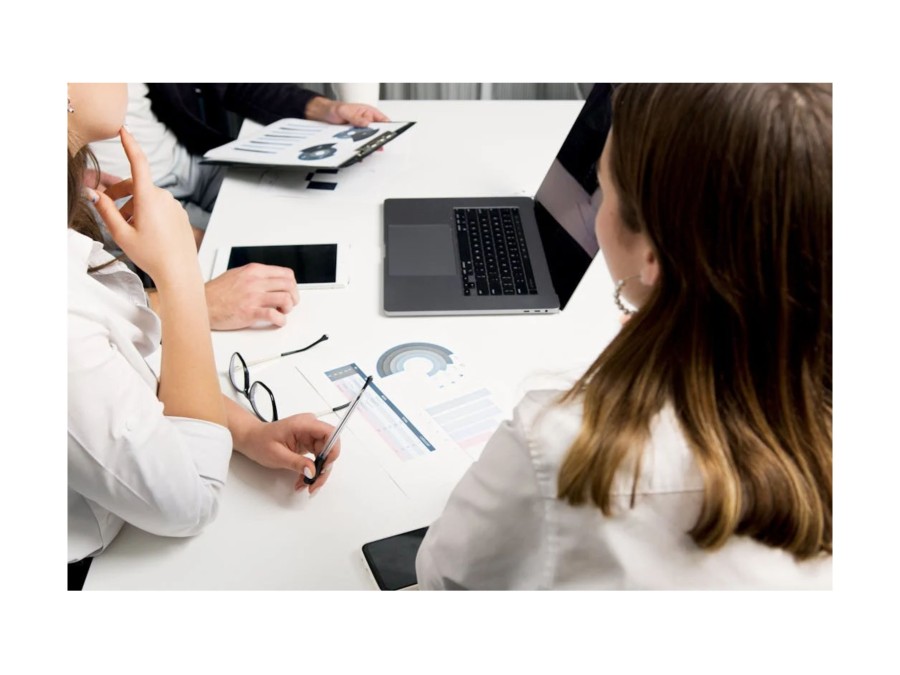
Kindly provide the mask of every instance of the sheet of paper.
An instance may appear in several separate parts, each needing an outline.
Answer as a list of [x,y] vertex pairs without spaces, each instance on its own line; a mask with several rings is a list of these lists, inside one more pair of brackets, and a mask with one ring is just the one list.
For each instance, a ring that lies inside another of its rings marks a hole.
[[352,158],[367,145],[394,133],[410,123],[404,122],[373,122],[367,127],[355,127],[351,125],[335,125],[303,119],[287,118],[270,124],[255,134],[241,138],[208,151],[203,157],[208,160],[237,163],[287,167],[317,167],[332,168],[340,166]]
[[379,463],[403,491],[409,494],[434,488],[436,482],[451,488],[468,467],[480,454],[485,444],[507,414],[507,408],[499,403],[492,389],[468,372],[461,358],[448,348],[429,342],[409,342],[386,347],[378,354],[361,354],[359,359],[327,367],[315,368],[308,359],[302,366],[304,376],[329,402],[351,400],[359,390],[366,376],[372,374],[375,379],[360,403],[360,410],[347,424],[377,457]]

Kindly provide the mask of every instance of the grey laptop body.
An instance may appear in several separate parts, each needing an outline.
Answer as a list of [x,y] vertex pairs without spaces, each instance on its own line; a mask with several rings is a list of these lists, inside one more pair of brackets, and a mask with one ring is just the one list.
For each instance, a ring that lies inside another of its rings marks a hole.
[[385,199],[383,209],[385,255],[384,266],[383,307],[386,315],[446,315],[552,313],[564,308],[597,252],[592,226],[600,198],[595,169],[610,127],[612,86],[604,84],[595,84],[534,199],[520,197]]

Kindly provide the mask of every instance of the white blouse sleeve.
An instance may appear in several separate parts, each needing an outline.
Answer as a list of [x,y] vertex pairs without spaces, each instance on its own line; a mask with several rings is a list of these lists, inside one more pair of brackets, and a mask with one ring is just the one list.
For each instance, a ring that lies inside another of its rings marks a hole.
[[110,340],[106,329],[93,321],[69,313],[68,429],[68,479],[70,488],[122,519],[151,533],[170,536],[194,535],[216,516],[220,490],[225,481],[232,447],[231,435],[225,427],[204,421],[164,416],[163,406],[147,383]]
[[487,444],[480,458],[466,473],[451,494],[442,516],[429,529],[417,554],[416,569],[419,587],[423,589],[503,589],[544,587],[548,582],[545,511],[549,506],[541,494],[533,459],[530,453],[520,407],[516,409],[512,422],[504,422]]

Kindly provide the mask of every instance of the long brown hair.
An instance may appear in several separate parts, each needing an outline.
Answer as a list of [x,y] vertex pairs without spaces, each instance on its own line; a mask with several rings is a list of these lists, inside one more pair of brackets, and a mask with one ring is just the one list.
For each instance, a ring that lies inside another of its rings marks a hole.
[[[83,197],[83,192],[85,184],[85,175],[88,168],[92,169],[97,177],[97,182],[93,187],[97,187],[99,183],[100,170],[96,157],[86,144],[79,150],[73,154],[71,149],[67,149],[68,196],[67,202],[68,206],[67,221],[68,227],[104,245],[105,243],[101,228]],[[125,254],[121,253],[110,260],[100,265],[88,268],[88,273],[94,273],[126,258]]]
[[583,425],[561,468],[558,481],[559,496],[574,505],[591,501],[610,516],[610,490],[615,472],[633,466],[636,482],[651,420],[670,402],[704,477],[704,497],[699,517],[689,534],[700,547],[716,549],[734,534],[745,535],[804,559],[832,551],[832,94],[830,85],[747,84],[621,85],[614,94],[610,176],[619,194],[620,217],[625,227],[647,235],[658,257],[661,274],[648,299],[563,399],[584,398]]
[[96,159],[88,146],[84,146],[80,150],[73,154],[71,149],[67,149],[68,185],[68,227],[102,243],[103,238],[99,227],[83,197],[84,176],[87,168],[93,168],[99,177],[99,167]]

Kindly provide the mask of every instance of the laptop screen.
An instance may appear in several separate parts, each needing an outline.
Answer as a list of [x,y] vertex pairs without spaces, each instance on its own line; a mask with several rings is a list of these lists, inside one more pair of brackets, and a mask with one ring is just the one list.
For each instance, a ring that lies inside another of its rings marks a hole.
[[565,307],[599,249],[594,232],[594,222],[601,198],[596,175],[597,164],[611,125],[611,104],[612,86],[608,84],[595,84],[535,196],[535,214],[554,287],[559,297],[561,309]]

